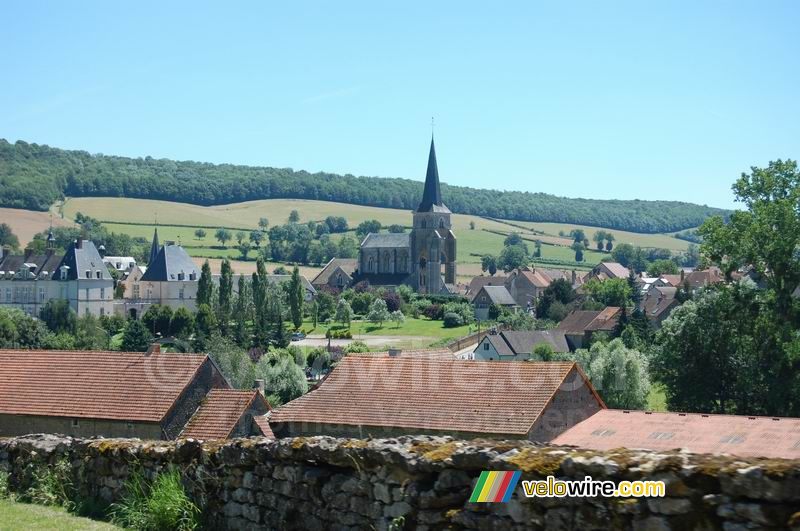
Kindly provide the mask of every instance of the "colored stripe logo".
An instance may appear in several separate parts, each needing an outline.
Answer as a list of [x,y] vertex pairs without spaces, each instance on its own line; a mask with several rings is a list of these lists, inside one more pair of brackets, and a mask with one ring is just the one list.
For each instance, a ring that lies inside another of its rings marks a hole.
[[481,474],[470,498],[469,502],[505,502],[509,501],[518,482],[521,474],[519,471],[514,472],[510,471],[484,471]]

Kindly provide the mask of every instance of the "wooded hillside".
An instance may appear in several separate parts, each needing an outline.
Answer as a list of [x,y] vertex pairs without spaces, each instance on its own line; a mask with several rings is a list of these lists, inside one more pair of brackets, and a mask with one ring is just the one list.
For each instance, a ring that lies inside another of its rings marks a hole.
[[[0,206],[38,210],[46,210],[55,201],[65,196],[82,197],[105,196],[168,200],[204,205],[214,205],[269,198],[314,199],[370,206],[414,209],[421,196],[423,183],[408,179],[368,177],[297,171],[287,168],[258,167],[146,158],[133,158],[91,154],[87,152],[66,150],[18,141],[14,145],[0,138]],[[572,199],[539,193],[501,191],[444,185],[442,191],[446,203],[453,212],[513,220],[572,223],[648,233],[677,231],[697,226],[708,216],[727,213],[719,209],[682,202],[662,201]]]

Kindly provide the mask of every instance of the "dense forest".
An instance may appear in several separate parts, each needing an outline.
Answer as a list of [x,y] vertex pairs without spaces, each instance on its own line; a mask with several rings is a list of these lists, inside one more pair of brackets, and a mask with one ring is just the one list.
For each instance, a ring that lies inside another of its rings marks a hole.
[[[0,206],[39,210],[46,210],[55,201],[65,196],[82,197],[105,196],[168,200],[204,205],[213,205],[272,198],[314,199],[370,206],[412,209],[416,207],[422,194],[423,182],[396,178],[360,177],[327,173],[311,173],[284,168],[257,167],[145,158],[128,158],[61,149],[18,141],[14,145],[0,138]],[[675,201],[607,200],[566,198],[542,193],[512,192],[444,185],[442,191],[446,203],[453,212],[522,221],[574,223],[647,233],[678,231],[698,226],[709,216],[727,213],[720,209]],[[497,175],[489,181],[498,182]]]

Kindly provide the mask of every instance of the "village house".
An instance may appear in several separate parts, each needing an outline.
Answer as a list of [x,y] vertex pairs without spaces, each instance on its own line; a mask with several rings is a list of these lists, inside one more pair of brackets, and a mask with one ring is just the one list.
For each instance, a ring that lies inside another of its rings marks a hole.
[[511,272],[507,278],[504,284],[520,308],[527,309],[535,307],[536,301],[547,288],[556,280],[560,279],[567,280],[574,288],[578,287],[578,282],[576,272],[553,269],[523,267]]
[[593,334],[602,332],[607,333],[612,333],[616,327],[621,313],[621,308],[617,307],[608,307],[601,311],[575,310],[569,313],[566,318],[559,323],[555,330],[563,331],[565,335],[571,351],[583,348],[589,345]]
[[601,281],[609,279],[627,279],[630,274],[630,270],[621,264],[614,262],[601,262],[588,273],[584,277],[583,282],[593,279]]
[[663,321],[668,317],[672,310],[680,305],[679,301],[676,297],[678,288],[668,286],[654,285],[643,294],[639,308],[656,327],[659,327]]
[[542,330],[540,331],[493,331],[486,335],[476,347],[472,355],[471,359],[483,361],[524,361],[530,359],[536,345],[543,344],[550,346],[555,353],[569,353],[569,346],[564,332],[557,330]]
[[322,435],[361,438],[422,434],[447,435],[467,439],[477,438],[549,440],[606,406],[575,362],[523,362],[491,363],[457,360],[450,361],[398,356],[351,356],[347,355],[317,387],[274,411],[270,418],[270,426],[277,437]]
[[251,421],[270,410],[265,399],[253,396],[255,392],[233,391],[213,361],[206,355],[161,352],[155,344],[147,353],[131,352],[0,350],[0,437],[39,433],[55,433],[78,437],[135,437],[145,439],[175,439],[185,431],[200,439],[200,435],[210,438],[223,434],[260,435],[265,432]]
[[659,277],[674,287],[684,289],[688,284],[689,290],[693,293],[702,288],[719,283],[724,282],[725,278],[720,269],[716,267],[711,267],[704,270],[696,270],[687,272],[683,269],[678,275],[666,274]]
[[517,307],[516,302],[505,286],[500,286],[484,285],[478,292],[472,300],[473,307],[476,320],[480,321],[484,321],[489,319],[491,307],[505,308],[512,311],[516,311]]
[[551,443],[555,445],[565,445],[594,450],[604,451],[622,447],[662,451],[678,449],[700,454],[730,454],[742,457],[761,457],[787,459],[800,459],[800,419],[729,415],[632,411],[603,409],[557,436]]
[[504,286],[508,277],[500,275],[480,275],[472,278],[467,288],[465,295],[468,299],[471,304],[475,297],[482,287],[487,286]]
[[352,285],[354,275],[358,268],[358,259],[333,258],[326,264],[322,270],[311,282],[315,289],[319,290],[326,287],[337,291],[341,291]]
[[90,241],[80,238],[71,244],[64,255],[57,255],[54,250],[54,240],[51,233],[48,237],[46,254],[36,256],[28,251],[22,255],[10,255],[6,249],[0,250],[0,305],[19,309],[32,316],[38,316],[43,306],[53,299],[64,299],[79,316],[92,315],[97,317],[111,314],[113,310],[113,281],[94,244]]

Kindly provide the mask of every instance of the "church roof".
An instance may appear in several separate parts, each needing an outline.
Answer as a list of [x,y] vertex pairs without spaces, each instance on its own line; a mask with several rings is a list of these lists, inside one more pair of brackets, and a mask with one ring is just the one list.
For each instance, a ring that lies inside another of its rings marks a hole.
[[441,194],[437,162],[433,137],[431,143],[424,190],[422,199],[416,211],[419,212],[437,212],[450,213],[449,209],[443,204]]
[[361,248],[395,248],[410,247],[410,233],[369,233],[362,242]]

